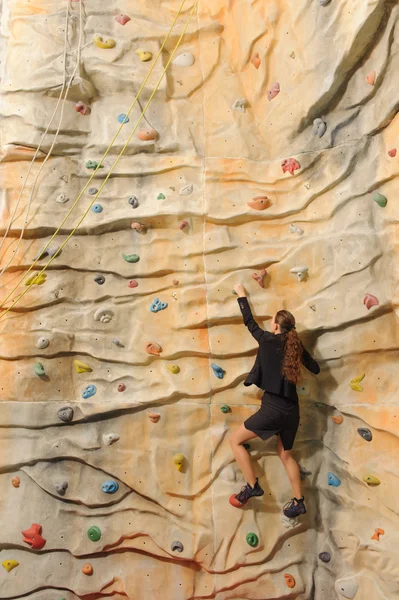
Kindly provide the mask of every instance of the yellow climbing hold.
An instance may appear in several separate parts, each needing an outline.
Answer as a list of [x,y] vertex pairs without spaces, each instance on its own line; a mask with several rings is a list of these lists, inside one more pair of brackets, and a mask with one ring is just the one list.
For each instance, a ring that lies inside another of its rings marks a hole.
[[92,372],[93,370],[90,366],[78,360],[74,360],[73,362],[77,373]]
[[364,379],[365,375],[364,373],[357,377],[352,379],[350,383],[351,388],[356,391],[363,391],[363,387],[360,384],[360,382]]
[[381,483],[379,479],[376,476],[372,475],[366,475],[363,477],[363,481],[364,481],[368,484],[374,485],[378,485]]
[[166,367],[170,370],[170,372],[174,374],[178,374],[180,371],[180,369],[178,365],[171,365]]
[[173,460],[176,466],[179,471],[182,471],[185,458],[181,453],[174,455]]
[[43,273],[40,275],[33,275],[28,278],[25,282],[26,287],[27,286],[31,284],[42,285],[46,280],[46,275],[47,274]]
[[103,37],[99,35],[95,35],[93,40],[95,45],[99,48],[106,49],[110,49],[114,47],[116,43],[112,38],[107,39],[103,41]]
[[19,562],[15,560],[4,560],[2,563],[3,567],[9,572],[19,565]]
[[152,53],[141,48],[140,48],[135,51],[138,55],[141,61],[144,62],[151,60],[153,55]]

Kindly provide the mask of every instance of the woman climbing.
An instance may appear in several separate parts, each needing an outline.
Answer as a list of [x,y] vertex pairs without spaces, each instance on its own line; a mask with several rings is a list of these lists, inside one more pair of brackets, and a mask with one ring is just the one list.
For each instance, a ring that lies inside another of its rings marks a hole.
[[293,518],[307,512],[301,492],[301,481],[299,467],[291,452],[299,423],[299,408],[296,384],[300,377],[301,363],[310,371],[316,374],[320,373],[320,367],[302,345],[295,328],[295,318],[289,311],[281,310],[276,313],[271,322],[271,333],[265,331],[255,322],[242,285],[236,284],[234,288],[245,325],[258,343],[259,347],[255,363],[244,383],[245,387],[254,384],[264,390],[260,410],[248,418],[230,437],[230,443],[234,456],[242,471],[247,482],[239,493],[230,497],[230,503],[236,507],[243,507],[252,496],[260,496],[265,494],[253,472],[250,456],[242,444],[247,441],[256,437],[266,440],[273,435],[278,435],[278,454],[285,468],[293,490],[294,496],[284,507],[283,511],[286,517]]

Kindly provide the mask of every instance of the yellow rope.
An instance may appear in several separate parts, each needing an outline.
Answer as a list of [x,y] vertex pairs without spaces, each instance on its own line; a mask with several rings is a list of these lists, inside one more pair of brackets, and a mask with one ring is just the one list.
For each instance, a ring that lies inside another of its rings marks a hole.
[[[154,96],[157,91],[166,72],[183,38],[199,0],[195,0],[184,28],[156,85],[138,119],[134,128],[99,189],[92,201],[77,224],[64,241],[53,256],[36,276],[39,277],[53,261],[59,253],[76,231],[86,216],[105,185],[135,132],[146,112]],[[42,253],[46,250],[59,231],[78,202],[100,166],[103,160],[107,155],[122,128],[124,123],[122,123],[96,168],[64,219],[41,252]],[[159,57],[173,28],[186,0],[182,0],[179,10],[165,39],[148,74],[145,79],[127,113],[127,117],[133,108]],[[27,287],[12,303],[8,308],[1,313],[0,318],[1,320],[29,290],[32,287],[34,279]],[[39,256],[29,268],[25,274],[4,300],[0,306],[1,308],[23,281],[38,261]]]

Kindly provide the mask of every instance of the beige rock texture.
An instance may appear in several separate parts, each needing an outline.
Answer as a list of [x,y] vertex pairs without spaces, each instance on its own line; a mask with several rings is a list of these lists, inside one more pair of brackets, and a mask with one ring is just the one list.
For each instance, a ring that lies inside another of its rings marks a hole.
[[[1,24],[1,307],[0,318],[1,396],[1,560],[20,562],[12,571],[0,568],[0,598],[60,599],[199,600],[331,599],[392,600],[399,598],[398,371],[398,160],[398,115],[399,8],[396,2],[377,0],[286,1],[282,0],[109,0],[3,0]],[[258,348],[244,326],[232,287],[239,281],[246,287],[255,317],[266,329],[275,310],[286,308],[295,314],[299,336],[323,367],[318,378],[305,372],[299,386],[301,421],[293,452],[303,471],[303,488],[308,511],[295,526],[282,520],[282,506],[293,495],[274,440],[251,442],[250,454],[266,495],[238,511],[227,500],[245,483],[229,447],[229,434],[260,406],[261,390],[242,386]],[[20,534],[34,524],[41,524],[45,547],[33,550]],[[73,420],[65,423],[56,415],[63,406],[73,408]],[[269,198],[262,211],[247,204],[258,196]],[[263,268],[268,272],[263,290],[252,276]],[[114,494],[105,493],[101,486],[112,480],[120,485]],[[92,526],[100,527],[102,537],[94,542],[87,534]],[[253,548],[245,542],[248,532],[256,533],[260,542]],[[149,309],[156,298],[168,306],[157,313]],[[212,362],[226,370],[222,380],[214,377]],[[45,276],[44,283],[25,285],[30,276]],[[369,428],[373,439],[367,442],[356,429]],[[173,461],[175,453],[185,456],[181,472]],[[338,487],[328,484],[329,472],[342,480]],[[148,344],[160,345],[159,355],[147,353]],[[378,304],[365,306],[366,294],[376,296]],[[78,374],[74,359],[91,367]],[[332,554],[329,564],[319,560],[321,551]],[[81,572],[87,562],[94,569],[91,576]],[[350,382],[364,374],[357,391]],[[379,485],[366,483],[367,476],[378,477]],[[294,588],[287,587],[287,573],[295,579]],[[67,481],[64,496],[55,488]],[[46,375],[34,373],[40,362]],[[385,532],[373,539],[376,528]]]

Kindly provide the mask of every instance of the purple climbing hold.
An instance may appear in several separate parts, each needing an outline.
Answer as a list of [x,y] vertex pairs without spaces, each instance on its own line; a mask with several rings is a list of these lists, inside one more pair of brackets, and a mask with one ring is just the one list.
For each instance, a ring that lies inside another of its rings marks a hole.
[[105,277],[102,275],[97,275],[94,279],[95,282],[100,285],[104,284],[105,281]]
[[138,207],[139,205],[138,199],[134,196],[130,196],[132,197],[129,197],[128,202],[134,209]]
[[331,560],[331,556],[330,553],[326,552],[320,552],[318,556],[323,562],[327,563]]

